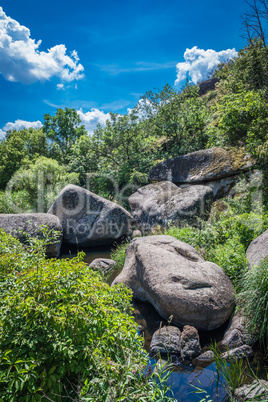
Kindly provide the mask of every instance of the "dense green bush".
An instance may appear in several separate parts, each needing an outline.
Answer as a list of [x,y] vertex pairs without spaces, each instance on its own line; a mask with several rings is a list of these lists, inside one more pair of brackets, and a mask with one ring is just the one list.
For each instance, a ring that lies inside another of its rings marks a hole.
[[82,260],[83,254],[71,260],[45,260],[41,240],[32,240],[27,250],[17,241],[0,230],[0,397],[2,401],[29,401],[48,400],[59,401],[63,400],[100,401],[121,400],[136,401],[167,400],[160,388],[144,379],[142,371],[148,359],[142,350],[142,340],[138,335],[131,313],[131,292],[123,286],[115,286],[111,288],[104,282],[99,274],[92,271]]
[[266,257],[259,265],[253,267],[245,273],[242,282],[242,289],[239,300],[240,302],[240,306],[245,312],[249,328],[251,332],[255,332],[258,334],[259,340],[267,354],[268,338],[268,260]]

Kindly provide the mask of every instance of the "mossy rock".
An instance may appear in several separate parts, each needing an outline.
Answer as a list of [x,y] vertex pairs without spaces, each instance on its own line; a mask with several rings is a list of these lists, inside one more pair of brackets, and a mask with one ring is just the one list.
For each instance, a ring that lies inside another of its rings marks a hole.
[[162,181],[167,180],[176,183],[200,183],[200,182],[217,180],[244,172],[250,170],[253,166],[253,162],[250,156],[246,153],[244,149],[238,148],[222,149],[224,148],[210,148],[212,149],[201,150],[161,162],[152,168],[149,174],[149,179],[153,181]]

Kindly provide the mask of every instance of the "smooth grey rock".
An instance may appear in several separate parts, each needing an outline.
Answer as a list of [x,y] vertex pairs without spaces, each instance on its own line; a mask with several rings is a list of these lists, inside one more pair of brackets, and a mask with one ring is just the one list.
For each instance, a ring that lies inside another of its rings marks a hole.
[[197,151],[186,155],[173,158],[160,163],[155,166],[150,170],[149,177],[150,181],[171,181],[174,183],[198,183],[212,180],[216,180],[235,175],[243,171],[249,170],[253,165],[252,158],[241,149],[232,149],[226,150],[222,148],[213,148]]
[[252,384],[248,384],[236,389],[235,388],[234,394],[235,398],[239,401],[251,401],[255,399],[256,400],[263,400],[267,401],[268,399],[268,382],[264,380],[254,380]]
[[167,181],[147,185],[139,189],[128,198],[129,202],[134,219],[140,224],[149,226],[158,225],[166,225],[171,222],[175,225],[179,225],[185,222],[191,224],[196,224],[198,218],[207,219],[210,211],[213,200],[213,191],[207,186],[196,185],[185,188],[180,188],[171,182]]
[[183,330],[181,336],[181,356],[182,360],[191,360],[200,355],[201,351],[200,341],[199,336],[197,329],[191,326],[187,325],[183,327]]
[[233,311],[234,307],[235,290],[230,280],[221,268],[213,263],[205,261],[193,247],[170,236],[161,235],[138,238],[132,240],[126,251],[126,258],[124,268],[114,281],[113,285],[123,283],[132,289],[134,298],[151,303],[162,317],[169,319],[172,315],[172,322],[176,325],[191,325],[198,329],[211,330],[220,326],[229,318]]
[[23,243],[27,242],[27,237],[22,233],[26,233],[30,237],[44,238],[43,237],[40,226],[46,226],[49,230],[53,230],[58,232],[57,241],[54,243],[47,246],[46,253],[47,257],[53,257],[57,258],[60,254],[61,245],[62,241],[62,227],[58,218],[52,214],[38,213],[30,213],[28,214],[0,214],[0,226],[6,233],[18,238],[19,241]]
[[163,355],[165,356],[173,354],[179,355],[181,350],[180,339],[181,335],[181,331],[177,327],[171,326],[164,326],[157,330],[153,335],[152,340],[150,346],[150,356],[154,357],[158,357]]
[[222,358],[227,360],[229,362],[237,360],[243,358],[244,360],[244,358],[249,360],[253,358],[253,353],[254,355],[252,348],[248,345],[244,345],[227,351],[222,354],[221,355]]
[[91,246],[112,244],[116,240],[129,233],[132,217],[126,210],[119,205],[103,198],[81,187],[73,185],[67,185],[60,193],[48,212],[58,216],[63,228],[63,238],[65,242],[76,245],[92,247]]
[[247,250],[246,255],[247,261],[248,259],[249,267],[251,268],[260,264],[261,261],[267,257],[268,257],[268,230],[267,230],[251,242]]
[[106,274],[111,270],[112,270],[115,265],[116,265],[116,261],[112,260],[113,259],[98,258],[96,259],[94,259],[89,266],[91,268],[94,270],[99,271],[105,274]]

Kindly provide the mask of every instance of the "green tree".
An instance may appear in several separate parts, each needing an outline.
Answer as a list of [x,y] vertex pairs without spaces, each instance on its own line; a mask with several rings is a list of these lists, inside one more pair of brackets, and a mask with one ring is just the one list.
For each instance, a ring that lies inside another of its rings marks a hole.
[[69,162],[71,148],[77,139],[86,134],[85,127],[80,125],[81,121],[78,114],[76,110],[74,109],[65,108],[65,110],[61,109],[58,109],[55,116],[51,116],[50,114],[44,114],[44,122],[43,129],[46,136],[49,140],[50,156],[55,159],[66,164]]
[[5,139],[0,142],[0,188],[4,188],[12,176],[25,161],[31,161],[40,156],[47,156],[47,141],[44,133],[42,129],[36,129],[30,128],[17,131],[13,131],[7,132]]

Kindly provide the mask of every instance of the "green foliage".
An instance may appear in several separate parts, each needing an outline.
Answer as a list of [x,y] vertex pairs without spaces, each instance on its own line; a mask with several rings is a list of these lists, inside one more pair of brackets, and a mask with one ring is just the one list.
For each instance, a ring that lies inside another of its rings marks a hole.
[[[5,192],[6,200],[12,208],[17,212],[46,212],[60,191],[68,184],[79,184],[78,174],[74,173],[67,173],[65,167],[61,165],[55,160],[44,157],[39,157],[34,163],[30,163],[27,167],[21,167],[13,176],[8,184],[6,194]],[[22,194],[23,198],[19,201],[23,201],[23,203],[13,204],[17,197],[16,194]]]
[[244,309],[250,330],[258,334],[260,343],[264,346],[264,349],[267,353],[268,337],[268,259],[264,259],[259,266],[255,266],[246,272],[242,281],[242,290],[240,296],[240,307]]
[[159,387],[144,378],[142,372],[148,359],[142,350],[142,339],[138,336],[133,318],[129,315],[131,311],[131,292],[123,286],[115,286],[111,288],[103,282],[100,275],[89,268],[82,260],[82,254],[71,260],[46,260],[44,256],[45,242],[34,240],[26,249],[15,239],[0,230],[0,278],[1,282],[0,315],[0,398],[4,401],[35,401],[47,399],[60,402],[63,398],[70,400],[93,401],[127,400],[132,401],[168,401]]
[[50,140],[49,145],[50,151],[50,155],[55,159],[62,163],[67,163],[69,160],[71,147],[79,137],[86,134],[85,128],[84,126],[80,126],[81,120],[76,110],[74,109],[65,108],[65,110],[61,109],[57,109],[56,115],[52,116],[49,114],[45,114],[44,119],[43,131],[46,135],[47,139]]
[[31,128],[17,131],[8,132],[4,140],[0,142],[0,188],[3,189],[12,176],[25,160],[28,161],[32,161],[39,156],[47,156],[47,141],[44,133],[42,129],[35,129]]
[[118,246],[113,250],[112,249],[111,258],[112,259],[116,261],[116,265],[114,269],[115,270],[119,272],[121,272],[124,266],[126,254],[126,250],[129,244],[129,242],[125,242],[127,243],[123,243]]

